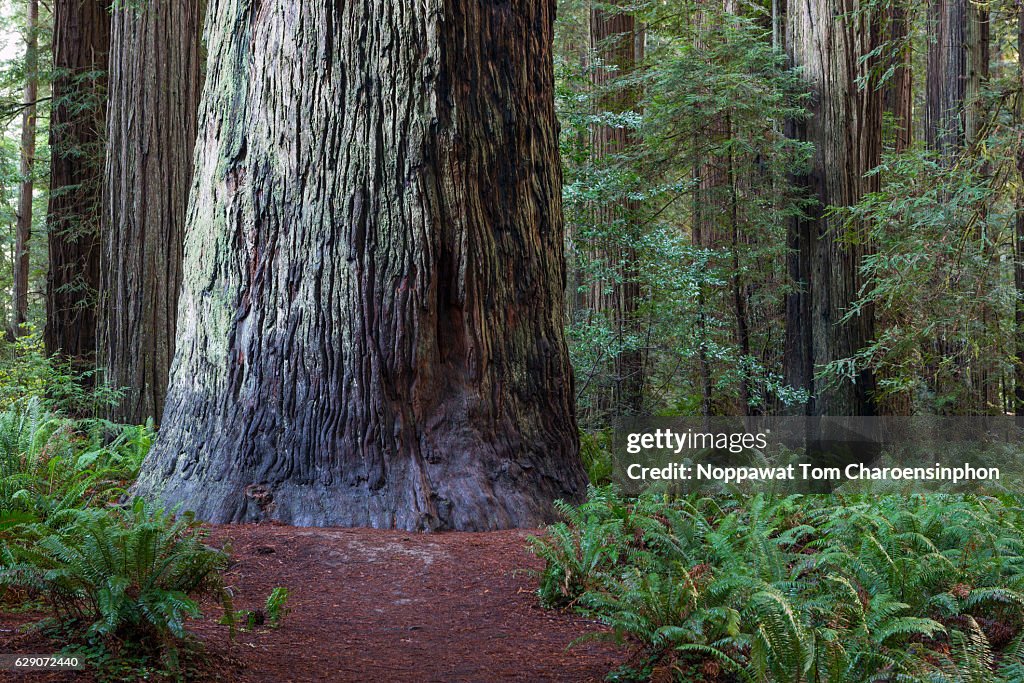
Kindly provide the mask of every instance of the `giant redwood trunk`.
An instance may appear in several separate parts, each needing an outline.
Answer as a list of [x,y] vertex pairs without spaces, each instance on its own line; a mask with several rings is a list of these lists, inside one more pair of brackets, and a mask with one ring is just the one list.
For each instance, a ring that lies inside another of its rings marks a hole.
[[821,371],[831,363],[851,357],[873,337],[873,314],[868,308],[844,323],[842,319],[858,297],[863,282],[858,268],[871,245],[861,225],[846,226],[828,207],[851,207],[866,193],[877,190],[877,176],[864,176],[881,161],[882,94],[869,76],[878,60],[867,59],[880,41],[877,11],[858,1],[834,0],[812,0],[788,4],[786,47],[792,63],[799,67],[812,96],[809,118],[791,125],[794,136],[815,144],[809,173],[799,180],[818,203],[789,226],[790,272],[796,291],[787,297],[786,382],[811,390],[810,414],[854,416],[874,414],[873,375],[865,369],[837,382],[821,382]]
[[141,7],[121,6],[113,13],[109,79],[109,108],[103,213],[103,242],[98,330],[100,360],[110,384],[124,390],[123,398],[112,410],[112,420],[138,424],[150,417],[160,421],[174,345],[178,292],[182,281],[181,254],[186,208],[192,173],[192,159],[200,90],[200,0],[151,0]]
[[557,127],[553,103],[552,37],[555,0],[472,1],[251,3],[245,0],[214,0],[207,8],[208,69],[199,118],[195,174],[186,227],[177,347],[160,437],[143,468],[138,489],[219,523],[271,519],[298,525],[362,525],[411,529],[485,529],[535,525],[549,519],[554,498],[578,499],[586,485],[577,452],[571,369],[561,327],[564,273]]
[[47,222],[48,234],[49,269],[47,280],[45,346],[48,353],[60,353],[81,368],[91,368],[95,358],[96,336],[96,305],[99,280],[99,227],[103,168],[107,58],[110,33],[109,3],[98,0],[56,0],[54,4],[52,110],[50,127],[51,173]]

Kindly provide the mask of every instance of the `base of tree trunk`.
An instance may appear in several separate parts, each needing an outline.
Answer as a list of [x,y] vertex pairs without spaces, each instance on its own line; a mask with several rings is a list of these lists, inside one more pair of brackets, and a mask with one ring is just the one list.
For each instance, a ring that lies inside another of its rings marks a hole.
[[[229,472],[219,476],[202,471],[198,463],[186,473],[175,473],[177,463],[173,461],[147,467],[134,489],[134,494],[160,501],[166,508],[193,512],[197,518],[212,523],[252,523],[270,521],[297,526],[366,527],[415,531],[480,531],[513,528],[535,528],[555,521],[553,501],[560,499],[578,504],[585,497],[587,478],[581,467],[572,467],[560,472],[548,471],[524,458],[502,458],[491,448],[472,453],[464,452],[433,465],[411,456],[404,468],[393,467],[385,484],[373,489],[362,476],[350,481],[340,478],[330,481],[304,481],[294,478],[278,482]],[[481,465],[481,452],[486,452],[486,465]]]

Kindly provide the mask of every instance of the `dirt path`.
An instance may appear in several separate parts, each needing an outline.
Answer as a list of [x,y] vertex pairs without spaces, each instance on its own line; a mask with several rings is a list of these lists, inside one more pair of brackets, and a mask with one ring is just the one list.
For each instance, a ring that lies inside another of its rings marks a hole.
[[235,594],[235,609],[258,609],[275,585],[289,588],[288,613],[281,628],[241,634],[228,646],[225,627],[215,624],[215,614],[192,627],[209,646],[217,673],[230,681],[411,681],[598,681],[624,658],[621,652],[609,645],[590,643],[566,650],[570,641],[596,628],[594,624],[574,616],[540,609],[534,594],[535,582],[525,570],[540,565],[525,548],[528,532],[454,533],[428,535],[357,529],[300,529],[277,526],[229,526],[213,528],[211,539],[215,545],[230,543],[234,563],[226,576]]

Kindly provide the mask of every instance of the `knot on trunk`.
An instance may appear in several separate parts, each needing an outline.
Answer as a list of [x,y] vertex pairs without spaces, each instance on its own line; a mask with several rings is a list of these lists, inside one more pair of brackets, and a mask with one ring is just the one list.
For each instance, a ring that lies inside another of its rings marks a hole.
[[269,512],[273,504],[273,492],[266,484],[250,484],[245,489],[245,493],[246,497],[254,501],[261,511],[265,512]]

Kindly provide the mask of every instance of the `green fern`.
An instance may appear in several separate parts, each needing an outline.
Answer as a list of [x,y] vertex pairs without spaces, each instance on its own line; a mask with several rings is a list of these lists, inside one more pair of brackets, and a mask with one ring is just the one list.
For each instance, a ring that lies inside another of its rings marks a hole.
[[[670,670],[682,681],[698,679],[707,671],[720,671],[737,680],[766,682],[971,681],[1019,681],[1024,670],[1024,522],[1016,499],[947,496],[822,498],[795,496],[779,499],[763,495],[670,500],[650,495],[628,501],[612,487],[591,490],[586,504],[560,507],[564,520],[533,541],[534,550],[546,563],[540,574],[540,595],[546,605],[571,605],[610,627],[592,636],[638,644],[645,671]],[[1000,638],[1004,649],[997,650],[988,633]]]
[[47,603],[57,624],[66,632],[111,643],[125,642],[156,647],[159,651],[173,651],[176,641],[185,637],[185,620],[199,616],[195,595],[212,595],[220,600],[230,614],[230,597],[219,575],[226,565],[226,554],[203,545],[203,533],[189,517],[174,518],[160,510],[148,507],[139,498],[129,510],[78,510],[72,523],[54,533],[40,524],[36,542],[8,543],[0,560],[0,588],[29,591]]

